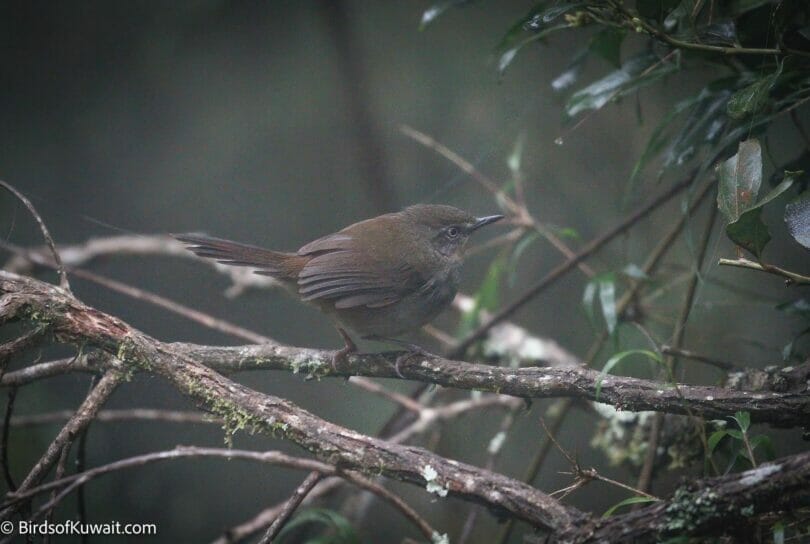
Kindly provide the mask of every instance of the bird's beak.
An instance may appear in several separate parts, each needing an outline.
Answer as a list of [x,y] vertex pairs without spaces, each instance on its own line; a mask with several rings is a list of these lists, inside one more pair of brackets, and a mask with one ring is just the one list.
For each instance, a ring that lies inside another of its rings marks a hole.
[[496,222],[500,220],[505,216],[501,215],[493,215],[477,218],[476,220],[472,225],[470,229],[471,232],[476,230],[486,225]]

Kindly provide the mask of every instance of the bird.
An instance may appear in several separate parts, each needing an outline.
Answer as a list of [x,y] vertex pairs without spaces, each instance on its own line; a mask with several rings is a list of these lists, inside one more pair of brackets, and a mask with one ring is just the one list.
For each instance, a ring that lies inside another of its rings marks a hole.
[[476,216],[453,206],[434,204],[415,204],[393,213],[389,213],[358,222],[306,244],[295,252],[279,252],[224,239],[195,234],[171,234],[199,257],[213,259],[222,264],[254,268],[255,273],[272,277],[302,301],[313,304],[332,318],[346,345],[333,356],[333,367],[358,349],[347,328],[363,339],[400,344],[425,353],[418,347],[395,338],[418,329],[432,320],[453,301],[459,285],[459,273],[467,240],[477,230],[502,219],[503,215]]

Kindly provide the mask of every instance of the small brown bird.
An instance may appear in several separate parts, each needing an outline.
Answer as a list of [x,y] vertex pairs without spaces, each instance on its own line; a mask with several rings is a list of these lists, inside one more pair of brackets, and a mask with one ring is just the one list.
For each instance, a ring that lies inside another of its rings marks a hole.
[[273,277],[304,301],[312,303],[336,320],[346,345],[335,357],[340,359],[357,348],[343,327],[349,328],[365,339],[400,342],[391,337],[417,329],[430,321],[449,305],[458,290],[458,273],[466,240],[477,229],[501,219],[502,214],[477,218],[462,210],[447,205],[413,205],[400,212],[386,214],[353,224],[336,233],[325,236],[305,245],[295,253],[278,252],[226,240],[191,234],[173,235],[198,256],[214,259],[221,263],[256,268],[256,273]]

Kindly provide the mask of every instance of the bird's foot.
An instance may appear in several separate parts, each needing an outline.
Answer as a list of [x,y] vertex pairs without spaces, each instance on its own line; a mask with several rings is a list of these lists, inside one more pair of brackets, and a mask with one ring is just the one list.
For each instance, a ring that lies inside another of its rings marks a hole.
[[363,337],[366,339],[394,344],[405,348],[407,351],[396,358],[394,365],[395,373],[401,378],[405,379],[405,376],[401,373],[400,366],[401,364],[411,358],[420,357],[425,357],[432,358],[437,356],[429,352],[419,345],[409,342],[394,338],[374,335]]
[[332,370],[337,373],[338,371],[338,365],[342,365],[348,363],[348,355],[358,352],[357,346],[345,330],[338,327],[338,331],[342,337],[345,343],[344,347],[334,352],[331,361]]

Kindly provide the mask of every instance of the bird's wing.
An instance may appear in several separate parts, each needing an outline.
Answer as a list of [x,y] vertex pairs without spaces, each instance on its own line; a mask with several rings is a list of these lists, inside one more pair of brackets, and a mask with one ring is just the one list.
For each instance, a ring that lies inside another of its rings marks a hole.
[[407,263],[391,264],[402,260],[389,257],[393,247],[384,240],[370,241],[357,234],[345,230],[311,242],[300,249],[298,255],[311,257],[298,275],[298,289],[304,301],[329,301],[338,309],[361,307],[377,308],[393,304],[410,294],[419,290],[425,283],[422,275]]

